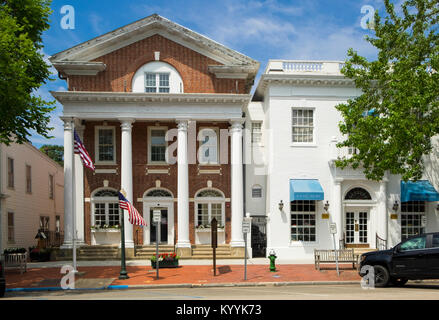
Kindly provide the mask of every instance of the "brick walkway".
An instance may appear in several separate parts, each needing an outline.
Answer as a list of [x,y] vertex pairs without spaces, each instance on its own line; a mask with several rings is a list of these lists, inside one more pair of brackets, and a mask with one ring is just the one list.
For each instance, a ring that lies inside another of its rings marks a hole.
[[[174,284],[185,284],[244,283],[244,266],[238,265],[217,265],[217,276],[213,275],[212,265],[187,265],[175,268],[160,269],[160,278],[156,280],[156,270],[148,266],[130,266],[126,268],[130,278],[126,280],[118,280],[120,267],[110,266],[88,267],[77,267],[82,274],[76,277],[82,279],[114,279],[111,285],[141,285]],[[315,270],[314,265],[277,265],[277,272],[270,272],[268,265],[248,265],[247,270],[247,282],[286,282],[309,281],[360,281],[360,277],[354,269],[341,266],[340,271],[340,277],[338,277],[334,266],[329,265],[320,271]],[[6,273],[7,288],[30,288],[59,287],[62,275],[59,268],[32,268],[22,275],[17,271],[9,269]]]

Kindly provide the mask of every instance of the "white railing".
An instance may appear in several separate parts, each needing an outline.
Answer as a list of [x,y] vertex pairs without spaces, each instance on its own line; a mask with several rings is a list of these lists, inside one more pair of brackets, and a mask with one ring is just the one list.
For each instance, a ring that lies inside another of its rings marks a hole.
[[267,66],[266,73],[279,73],[277,72],[296,74],[317,74],[338,75],[342,75],[340,73],[342,61],[309,61],[287,60],[270,60]]
[[295,72],[300,71],[321,72],[323,68],[323,63],[321,62],[283,62],[283,70],[286,71],[290,71]]

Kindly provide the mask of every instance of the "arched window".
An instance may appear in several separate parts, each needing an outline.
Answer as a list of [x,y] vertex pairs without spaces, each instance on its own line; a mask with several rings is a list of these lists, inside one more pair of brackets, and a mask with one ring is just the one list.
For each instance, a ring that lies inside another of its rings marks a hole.
[[168,191],[164,189],[154,189],[146,193],[145,197],[171,197],[172,199],[172,194]]
[[362,188],[358,187],[352,189],[346,194],[345,199],[346,200],[372,200],[371,196],[368,191]]
[[132,81],[132,92],[145,93],[184,93],[182,78],[176,69],[172,66],[164,62],[159,61],[155,61],[146,64],[139,68],[135,74]]
[[97,191],[93,193],[91,198],[92,208],[92,225],[96,227],[101,227],[106,226],[110,227],[120,225],[120,220],[118,198],[118,192],[114,190],[110,189],[103,189]]
[[195,200],[196,213],[195,222],[196,229],[210,227],[211,221],[215,217],[218,223],[218,227],[224,227],[225,221],[225,200],[224,196],[220,191],[213,189],[207,189],[199,191],[196,195]]

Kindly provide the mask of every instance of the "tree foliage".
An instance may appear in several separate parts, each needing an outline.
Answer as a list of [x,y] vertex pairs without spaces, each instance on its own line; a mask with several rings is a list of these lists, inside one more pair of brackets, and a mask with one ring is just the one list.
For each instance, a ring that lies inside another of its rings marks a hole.
[[399,12],[389,0],[385,0],[386,14],[381,17],[377,11],[375,15],[374,30],[375,35],[365,39],[379,50],[377,59],[370,62],[352,49],[348,50],[348,58],[342,72],[347,77],[353,79],[356,86],[362,90],[362,94],[346,103],[336,106],[344,118],[339,126],[346,139],[337,146],[357,148],[357,152],[350,158],[345,158],[337,161],[336,165],[343,168],[349,165],[355,168],[362,167],[367,178],[373,180],[381,180],[385,173],[398,174],[405,180],[412,179],[417,180],[422,177],[424,166],[423,157],[432,151],[432,138],[439,133],[439,68],[439,0],[405,0]]
[[42,33],[49,28],[50,0],[0,0],[0,143],[8,144],[12,142],[22,143],[28,139],[30,129],[49,139],[48,133],[52,128],[48,127],[50,119],[49,113],[54,109],[53,102],[47,102],[35,95],[36,90],[50,78],[49,66],[44,61],[42,51]]
[[53,160],[62,166],[63,166],[63,157],[64,147],[59,145],[42,145],[39,150],[46,154],[47,155]]

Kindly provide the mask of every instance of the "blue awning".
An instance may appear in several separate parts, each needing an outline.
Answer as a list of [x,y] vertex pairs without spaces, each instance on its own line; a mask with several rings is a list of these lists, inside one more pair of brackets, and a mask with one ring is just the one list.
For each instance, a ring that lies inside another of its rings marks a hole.
[[323,189],[321,185],[318,180],[308,179],[290,179],[290,201],[301,200],[324,200],[324,194]]
[[439,201],[439,194],[431,184],[428,180],[420,180],[415,182],[411,181],[405,182],[401,180],[401,202],[416,201],[426,201],[430,202],[435,201]]
[[367,111],[364,111],[362,115],[363,117],[370,116],[374,116],[374,114],[376,110],[377,109],[373,108]]

